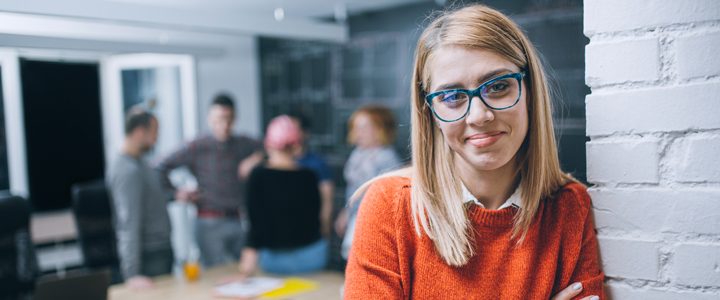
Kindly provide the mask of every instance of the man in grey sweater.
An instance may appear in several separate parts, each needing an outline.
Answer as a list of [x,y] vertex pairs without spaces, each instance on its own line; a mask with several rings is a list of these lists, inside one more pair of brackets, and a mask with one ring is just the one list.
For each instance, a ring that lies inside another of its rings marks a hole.
[[172,270],[173,256],[170,239],[170,223],[166,205],[170,197],[163,189],[159,173],[144,161],[143,155],[154,147],[158,133],[158,121],[151,113],[138,109],[131,109],[128,113],[125,126],[125,139],[121,153],[115,160],[109,170],[107,178],[114,206],[114,215],[121,269],[128,287],[138,289],[153,287],[152,281],[149,277],[168,273]]

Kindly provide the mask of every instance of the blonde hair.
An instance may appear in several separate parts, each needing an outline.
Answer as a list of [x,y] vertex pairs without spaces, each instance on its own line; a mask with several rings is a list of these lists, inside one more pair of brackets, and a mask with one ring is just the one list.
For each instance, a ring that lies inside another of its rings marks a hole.
[[[463,266],[475,253],[472,245],[473,235],[465,206],[454,200],[461,198],[461,181],[456,174],[453,151],[449,148],[424,99],[431,80],[427,62],[436,50],[444,46],[457,46],[473,49],[481,49],[493,51],[527,72],[526,82],[529,129],[524,141],[514,158],[517,166],[516,174],[520,175],[521,207],[515,217],[512,236],[518,244],[522,242],[537,212],[541,200],[549,198],[566,183],[575,179],[561,171],[554,136],[550,97],[543,67],[534,47],[518,26],[502,13],[483,5],[472,5],[455,11],[445,12],[437,18],[423,31],[416,48],[411,95],[411,125],[412,167],[379,176],[403,175],[411,177],[411,205],[413,220],[417,234],[426,233],[433,241],[437,252],[448,265]],[[360,189],[367,188],[373,180]]]
[[355,110],[348,120],[348,133],[347,140],[349,144],[356,144],[356,131],[354,127],[355,119],[360,115],[364,115],[368,117],[378,132],[378,141],[383,145],[389,145],[394,142],[396,131],[396,124],[394,116],[391,110],[384,106],[378,105],[367,105]]

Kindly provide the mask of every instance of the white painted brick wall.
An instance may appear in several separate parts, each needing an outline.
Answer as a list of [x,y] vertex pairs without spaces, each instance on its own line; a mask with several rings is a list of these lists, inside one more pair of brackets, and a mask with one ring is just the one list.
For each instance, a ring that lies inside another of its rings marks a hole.
[[593,201],[601,253],[609,295],[614,299],[720,299],[720,0],[584,0],[584,33],[591,40],[586,48],[586,82],[592,93],[586,98],[587,134],[591,139],[587,144],[588,179],[593,186],[590,190]]
[[720,50],[720,33],[711,34],[679,38],[677,39],[678,75],[681,79],[689,79],[697,77],[718,75],[718,70],[720,70],[720,59],[718,59],[718,54]]
[[670,291],[658,290],[650,288],[634,288],[626,284],[618,283],[610,283],[608,286],[608,294],[614,299],[652,300],[717,300],[717,295],[710,293],[679,291]]
[[595,219],[597,229],[615,232],[620,231],[631,233],[645,233],[655,236],[662,233],[669,234],[695,234],[720,235],[720,219],[717,211],[720,200],[720,189],[708,189],[702,190],[690,189],[646,188],[639,189],[631,188],[621,189],[592,189],[590,192],[595,209]]
[[626,140],[607,142],[606,141],[596,142],[592,141],[587,144],[587,156],[596,158],[596,160],[587,160],[587,174],[596,182],[619,182],[642,183],[657,183],[659,179],[659,172],[658,168],[659,156],[659,140],[655,139],[648,140]]
[[[708,83],[697,83],[666,87],[645,87],[638,89],[604,91],[593,89],[593,94],[587,96],[586,100],[587,108],[587,132],[588,136],[606,135],[618,133],[644,133],[712,129],[720,128],[720,81]],[[720,62],[720,48],[718,48],[718,55],[716,59]]]
[[680,1],[672,0],[585,0],[584,4],[585,34],[589,36],[601,32],[611,32],[624,31],[655,26],[670,26],[678,24],[695,23],[709,21],[717,21],[720,11],[720,1],[714,0],[684,0]]
[[[720,182],[720,137],[716,136],[705,136],[680,139],[677,142],[679,150],[675,151],[677,165],[676,172],[677,181],[686,182]],[[716,116],[720,119],[720,115]]]
[[654,280],[658,279],[661,243],[657,241],[647,241],[631,239],[619,239],[607,237],[599,237],[601,253],[606,254],[603,258],[603,267],[607,276],[619,276],[636,279]]
[[684,244],[677,247],[672,265],[672,269],[676,281],[681,284],[688,285],[711,286],[720,286],[720,245],[690,244]]
[[[591,44],[586,47],[586,75],[587,73],[586,82],[595,85],[639,81],[651,81],[658,80],[660,75],[659,42],[657,38],[652,39],[625,41],[617,43],[605,43],[599,44],[595,43]],[[627,67],[632,65],[632,69]]]

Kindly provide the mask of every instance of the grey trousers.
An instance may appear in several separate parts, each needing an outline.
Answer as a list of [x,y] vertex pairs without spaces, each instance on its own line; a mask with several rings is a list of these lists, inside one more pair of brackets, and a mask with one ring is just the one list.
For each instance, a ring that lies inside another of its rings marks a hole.
[[167,248],[167,249],[151,251],[143,251],[142,255],[142,259],[141,274],[145,276],[152,277],[171,273],[173,266],[174,261],[174,257],[173,252],[171,248]]
[[246,232],[248,227],[245,222],[235,218],[198,218],[196,224],[195,232],[199,250],[201,263],[205,268],[237,262],[241,252],[245,244]]

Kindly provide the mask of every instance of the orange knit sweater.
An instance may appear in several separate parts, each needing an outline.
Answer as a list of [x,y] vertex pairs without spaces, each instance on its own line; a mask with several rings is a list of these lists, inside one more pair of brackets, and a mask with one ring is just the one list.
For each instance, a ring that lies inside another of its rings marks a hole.
[[548,299],[574,282],[583,282],[583,292],[577,299],[590,295],[598,295],[604,300],[603,285],[604,276],[599,259],[598,244],[594,227],[590,199],[583,185],[569,182],[553,199],[541,202],[538,212],[523,244],[517,246],[510,238],[516,208],[511,207],[500,210],[487,210],[475,205],[470,206],[468,213],[475,235],[474,248],[477,254],[463,267],[452,267],[446,264],[436,252],[433,243],[424,232],[419,237],[415,232],[410,209],[410,179],[393,177],[383,179],[372,185],[362,203],[346,272],[345,299]]

